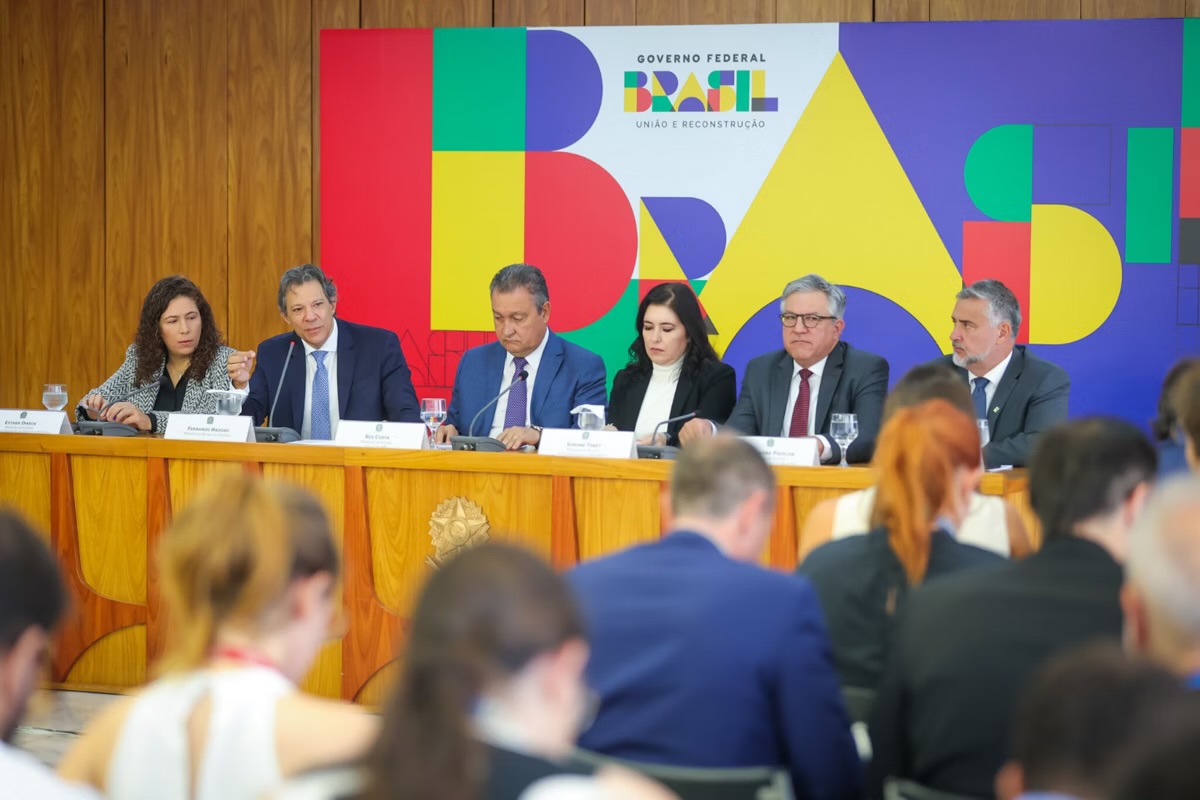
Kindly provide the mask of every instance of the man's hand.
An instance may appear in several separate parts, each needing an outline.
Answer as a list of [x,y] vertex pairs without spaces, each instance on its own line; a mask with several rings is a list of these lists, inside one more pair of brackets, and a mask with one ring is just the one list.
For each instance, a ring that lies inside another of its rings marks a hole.
[[514,426],[501,432],[497,439],[504,444],[507,450],[516,450],[527,445],[536,446],[540,441],[541,435],[540,431],[526,427]]
[[460,435],[455,426],[448,424],[444,424],[436,430],[434,437],[434,443],[439,444],[449,443],[450,437]]
[[713,425],[709,420],[697,418],[687,421],[680,431],[679,438],[681,446],[687,444],[692,441],[707,438],[711,438],[714,434]]

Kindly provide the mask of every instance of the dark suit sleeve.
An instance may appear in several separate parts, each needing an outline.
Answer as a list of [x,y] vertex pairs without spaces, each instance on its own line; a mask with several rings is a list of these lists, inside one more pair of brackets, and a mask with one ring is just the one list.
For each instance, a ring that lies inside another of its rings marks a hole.
[[394,422],[421,422],[420,413],[411,377],[411,373],[395,333],[387,332],[381,357],[381,390],[385,419]]
[[740,434],[749,436],[772,435],[769,431],[764,433],[758,417],[757,408],[760,404],[757,395],[768,390],[765,370],[756,369],[752,361],[748,366],[742,382],[741,391],[736,403],[725,424]]
[[[848,449],[847,458],[848,463],[866,463],[871,460],[875,444],[882,422],[883,408],[888,388],[889,372],[888,362],[881,357],[873,356],[864,376],[855,382],[854,390],[850,400],[850,412],[857,414],[858,426],[858,436]],[[834,459],[840,461],[841,454],[839,445],[830,438]]]
[[793,617],[780,642],[781,652],[779,722],[785,744],[787,761],[796,787],[796,796],[826,800],[856,799],[861,797],[862,767],[852,735],[831,653],[831,647],[815,592],[807,581],[797,579],[798,590],[794,607],[789,613]]
[[885,783],[888,777],[904,778],[911,777],[912,771],[909,755],[911,748],[908,739],[906,680],[906,648],[910,635],[902,618],[895,630],[888,663],[870,717],[869,730],[872,746],[872,757],[869,769],[866,795],[869,800],[883,800]]
[[633,372],[632,368],[627,367],[622,369],[615,374],[605,418],[608,423],[613,425],[619,430],[632,431],[634,423],[627,423],[626,420],[629,416],[629,409],[625,406],[628,402],[627,394],[631,376]]
[[[251,376],[248,386],[248,394],[242,406],[241,415],[253,417],[254,426],[262,426],[269,411],[271,399],[263,361],[261,357],[259,362]],[[256,352],[262,356],[265,342],[260,344]]]
[[585,404],[607,406],[608,397],[607,392],[607,379],[605,366],[603,361],[600,357],[586,350],[587,357],[580,366],[580,372],[574,399],[568,411],[572,408]]
[[[697,417],[710,420],[718,424],[725,424],[736,404],[736,374],[732,367],[722,362],[716,362],[710,369],[702,386],[701,384]],[[685,414],[692,409],[684,409]]]
[[469,351],[462,355],[457,366],[445,423],[447,425],[453,425],[460,435],[469,435],[463,426],[470,421],[462,417],[467,413],[463,406],[463,389],[461,384],[464,367],[470,355]]
[[1052,365],[1050,370],[1033,394],[1026,412],[1022,431],[1012,436],[991,442],[984,450],[985,465],[989,468],[1010,465],[1017,467],[1025,466],[1039,434],[1053,426],[1066,421],[1068,414],[1070,379],[1065,370]]

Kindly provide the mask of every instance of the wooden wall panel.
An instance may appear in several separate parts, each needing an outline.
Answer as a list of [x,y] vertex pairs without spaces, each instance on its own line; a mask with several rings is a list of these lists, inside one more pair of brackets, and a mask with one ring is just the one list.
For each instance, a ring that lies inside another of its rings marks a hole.
[[1078,19],[1080,15],[1081,0],[930,0],[930,20],[1009,20],[1032,19]]
[[679,25],[757,23],[770,23],[775,21],[775,0],[637,0],[636,25]]
[[145,462],[141,459],[85,455],[72,456],[73,489],[79,552],[83,578],[91,589],[102,596],[125,603],[145,605],[147,596],[147,495]]
[[110,371],[116,367],[135,331],[142,298],[157,279],[177,272],[195,280],[212,305],[220,327],[227,330],[226,283],[228,263],[227,207],[228,55],[227,0],[176,0],[154,4],[136,0],[107,0],[105,10],[106,192],[107,316],[103,346]]
[[585,24],[589,26],[626,26],[636,24],[637,8],[637,0],[585,0]]
[[320,98],[320,31],[325,29],[358,28],[360,24],[360,0],[312,0],[312,56],[311,60],[312,78],[312,229],[312,257],[319,264],[323,263],[320,246],[320,133],[319,120]]
[[1187,17],[1195,17],[1200,16],[1200,0],[1186,0],[1185,13]]
[[455,27],[487,27],[493,24],[493,0],[438,0],[434,2],[427,0],[361,0],[361,28]]
[[873,20],[873,0],[777,0],[775,22],[784,23],[819,22],[868,22]]
[[1182,17],[1185,12],[1186,0],[1081,0],[1081,19],[1127,18]]
[[227,341],[237,349],[254,349],[260,341],[288,329],[276,310],[278,276],[287,268],[312,261],[313,191],[313,9],[310,0],[228,0],[229,26],[228,112],[229,232]]
[[584,25],[584,0],[507,0],[493,5],[493,26],[498,27],[564,27]]
[[887,21],[927,21],[930,17],[930,0],[874,0],[874,20],[882,22]]
[[110,691],[115,687],[135,687],[144,684],[147,678],[146,651],[146,625],[135,625],[117,630],[96,642],[77,660],[63,682],[72,684],[72,689],[85,689],[90,686]]

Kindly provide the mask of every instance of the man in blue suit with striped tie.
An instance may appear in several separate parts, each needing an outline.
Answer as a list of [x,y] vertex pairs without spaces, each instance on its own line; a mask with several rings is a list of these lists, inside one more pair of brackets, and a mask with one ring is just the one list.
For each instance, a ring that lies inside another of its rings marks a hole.
[[[596,354],[564,340],[549,330],[550,302],[545,278],[537,266],[514,264],[502,268],[491,281],[491,302],[497,341],[465,352],[459,363],[445,424],[438,429],[436,441],[445,442],[455,435],[488,435],[499,440],[510,450],[540,443],[542,428],[568,428],[572,426],[571,409],[583,404],[606,405],[606,375],[603,361]],[[490,413],[483,409],[503,390],[508,390]],[[478,413],[479,421],[469,430]]]

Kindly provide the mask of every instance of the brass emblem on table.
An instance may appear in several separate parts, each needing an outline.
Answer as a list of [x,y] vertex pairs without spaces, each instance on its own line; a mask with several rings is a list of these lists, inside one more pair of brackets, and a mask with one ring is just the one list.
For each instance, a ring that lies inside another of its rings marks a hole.
[[463,497],[454,497],[443,501],[431,515],[429,533],[436,552],[434,556],[426,559],[429,565],[436,568],[462,551],[476,547],[489,540],[489,524],[479,505]]

